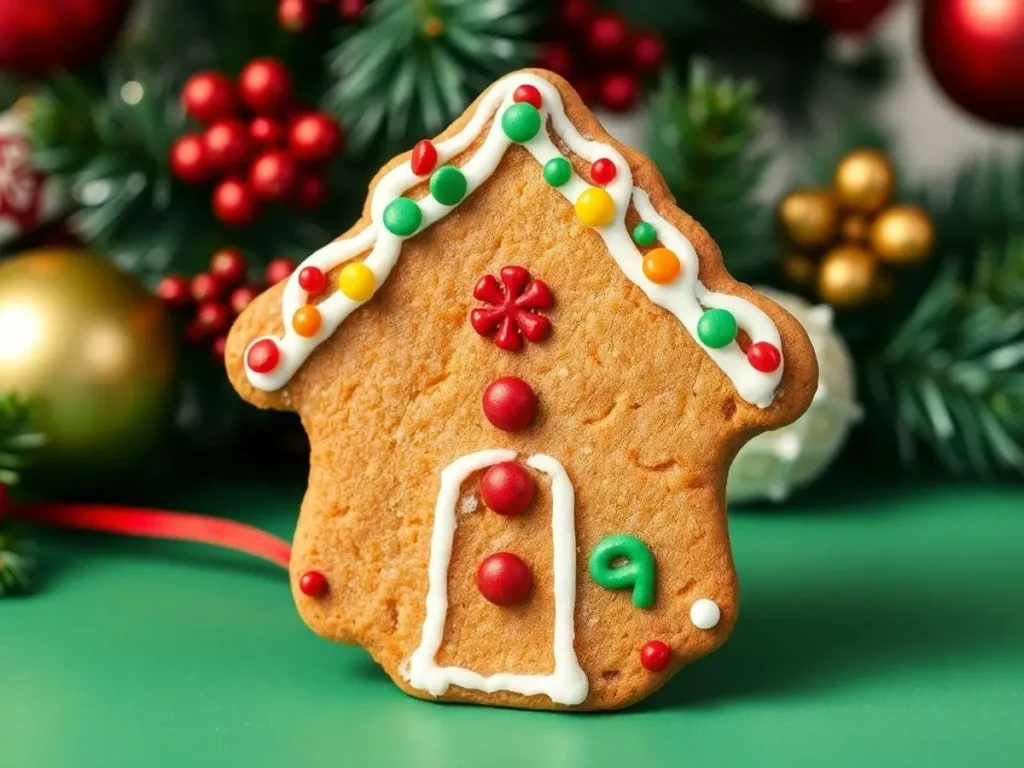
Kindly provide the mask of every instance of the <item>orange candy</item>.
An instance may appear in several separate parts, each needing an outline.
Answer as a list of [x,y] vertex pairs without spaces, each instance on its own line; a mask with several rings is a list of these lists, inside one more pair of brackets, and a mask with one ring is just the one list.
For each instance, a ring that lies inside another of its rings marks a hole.
[[292,323],[294,330],[300,335],[307,338],[316,335],[321,328],[322,320],[319,310],[314,305],[305,305],[297,310],[293,316]]
[[676,279],[680,273],[681,267],[679,260],[675,253],[667,248],[661,247],[650,250],[644,257],[643,264],[643,271],[646,277],[654,283],[663,284],[669,283]]

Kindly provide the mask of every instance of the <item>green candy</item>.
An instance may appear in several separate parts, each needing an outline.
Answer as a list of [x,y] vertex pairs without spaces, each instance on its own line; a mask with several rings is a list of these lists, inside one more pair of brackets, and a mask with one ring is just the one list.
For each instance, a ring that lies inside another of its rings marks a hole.
[[512,105],[506,109],[501,118],[503,131],[512,141],[519,143],[525,143],[534,137],[541,128],[541,117],[539,111],[529,103],[521,102]]
[[731,312],[721,309],[710,309],[704,312],[697,325],[697,333],[701,342],[711,348],[722,348],[733,342],[737,333],[737,323]]
[[458,203],[465,197],[467,190],[467,182],[463,173],[458,169],[452,166],[443,166],[435,171],[430,179],[430,192],[435,199],[444,205],[452,206]]
[[393,234],[403,237],[411,235],[416,232],[422,221],[422,213],[417,203],[409,198],[399,197],[389,203],[386,207],[383,214],[383,223],[387,230]]
[[572,167],[569,161],[563,157],[556,157],[548,161],[543,168],[543,177],[548,184],[554,187],[558,187],[565,184],[571,179],[572,173]]
[[[611,590],[632,588],[632,603],[639,608],[648,608],[653,605],[655,597],[656,566],[653,555],[648,547],[636,537],[628,534],[616,534],[605,537],[594,547],[589,560],[589,571],[592,579],[601,587]],[[613,566],[613,562],[623,557],[628,562],[618,567]]]
[[656,242],[657,234],[654,226],[647,222],[642,221],[633,228],[632,237],[636,244],[643,246],[651,246]]

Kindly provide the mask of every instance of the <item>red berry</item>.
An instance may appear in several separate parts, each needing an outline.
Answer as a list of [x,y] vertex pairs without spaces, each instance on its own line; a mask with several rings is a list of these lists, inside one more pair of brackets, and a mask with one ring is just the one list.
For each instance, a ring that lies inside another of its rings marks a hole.
[[190,282],[183,275],[168,275],[160,280],[155,291],[156,295],[166,304],[173,307],[183,307],[191,303],[192,299]]
[[239,120],[232,118],[226,118],[218,121],[209,127],[203,137],[203,141],[207,160],[212,168],[225,172],[233,170],[244,164],[249,154],[250,144],[248,132],[245,125]]
[[206,335],[214,335],[222,333],[230,326],[231,316],[227,306],[222,303],[214,301],[208,301],[200,304],[196,311],[195,322],[196,326]]
[[601,81],[599,94],[601,103],[608,108],[614,111],[626,111],[633,107],[637,101],[639,85],[635,77],[624,73],[608,73]]
[[303,290],[311,294],[318,294],[325,290],[326,286],[326,276],[322,270],[314,266],[308,266],[301,269],[298,276],[298,283]]
[[254,59],[245,66],[239,76],[238,87],[242,101],[251,112],[258,115],[280,113],[288,106],[292,98],[292,83],[291,76],[286,66],[279,60],[267,57]]
[[410,162],[412,171],[419,176],[425,176],[431,173],[436,165],[438,157],[436,149],[432,142],[427,139],[423,139],[416,144],[413,150]]
[[778,348],[771,343],[762,341],[752,344],[747,351],[747,355],[748,361],[752,367],[761,372],[767,373],[771,373],[777,370],[781,363],[781,354]]
[[556,21],[569,30],[577,29],[589,21],[593,13],[593,5],[591,0],[561,0],[556,13]]
[[209,271],[224,287],[231,287],[236,285],[244,279],[247,267],[244,256],[238,248],[222,248],[214,253],[210,263]]
[[367,4],[366,0],[338,0],[337,7],[337,12],[340,19],[346,23],[351,23],[357,21],[361,16],[366,8]]
[[211,273],[201,273],[194,276],[191,281],[190,288],[191,295],[194,301],[199,302],[205,302],[217,300],[221,295],[223,290],[223,286]]
[[642,666],[646,669],[653,672],[658,672],[666,669],[669,664],[671,657],[671,650],[664,642],[657,640],[653,640],[644,644],[640,651],[640,658]]
[[232,311],[237,315],[241,314],[244,309],[254,300],[259,293],[258,289],[252,286],[242,286],[234,290],[229,297],[229,304]]
[[175,140],[171,148],[169,161],[171,170],[175,177],[188,184],[195,184],[204,182],[209,178],[211,169],[207,159],[203,139],[199,134],[185,134]]
[[328,188],[326,179],[321,175],[306,172],[300,174],[296,182],[292,197],[292,203],[295,208],[304,211],[309,211],[319,209],[327,198]]
[[318,598],[324,595],[328,588],[328,582],[325,576],[319,571],[308,571],[301,576],[299,582],[299,588],[302,593],[309,597]]
[[485,504],[498,514],[512,516],[522,514],[529,506],[533,500],[535,492],[535,482],[523,466],[516,462],[505,462],[490,466],[481,478],[481,496]]
[[528,596],[532,586],[532,576],[529,568],[523,560],[510,552],[499,552],[489,556],[483,560],[477,570],[475,579],[479,590],[485,599],[494,604],[501,606],[511,606],[522,602]]
[[629,27],[625,19],[616,13],[605,12],[597,15],[592,19],[588,28],[586,38],[586,43],[591,53],[605,61],[621,56],[626,50],[629,39]]
[[196,120],[206,123],[232,116],[236,109],[234,86],[226,76],[216,71],[206,71],[195,74],[187,80],[181,94],[181,103],[186,114]]
[[554,72],[567,78],[571,73],[574,67],[574,57],[571,51],[565,44],[558,42],[549,42],[542,46],[537,58],[537,66]]
[[243,226],[253,222],[258,212],[258,206],[256,200],[243,182],[234,178],[229,178],[219,183],[213,193],[213,211],[218,220],[229,226]]
[[215,338],[211,344],[211,352],[216,359],[223,360],[225,354],[227,342],[227,335],[220,335]]
[[266,267],[265,272],[265,279],[268,285],[274,285],[290,277],[296,267],[295,261],[285,257],[281,257],[272,260]]
[[518,103],[523,102],[530,104],[538,109],[542,107],[542,98],[540,93],[537,88],[531,85],[521,85],[513,92],[513,101]]
[[292,157],[282,150],[268,150],[256,158],[250,167],[248,178],[249,188],[256,198],[269,201],[280,201],[286,198],[291,192],[297,180],[298,170]]
[[510,432],[521,430],[531,425],[537,414],[537,398],[531,387],[521,379],[511,376],[498,378],[488,385],[483,394],[483,409],[486,417],[490,423],[501,430]]
[[279,0],[277,11],[278,20],[283,29],[291,33],[300,33],[306,31],[313,23],[315,16],[315,11],[310,0]]
[[651,73],[659,70],[665,59],[665,47],[661,36],[652,31],[642,31],[635,35],[632,42],[632,60],[637,70],[643,73]]
[[329,161],[341,148],[341,131],[337,122],[329,114],[314,112],[303,115],[293,121],[289,129],[288,144],[291,153],[298,161],[314,164]]
[[248,128],[251,141],[258,146],[266,148],[280,147],[285,141],[285,130],[279,122],[265,116],[257,116],[250,121]]
[[604,186],[612,182],[616,175],[616,168],[613,161],[607,158],[601,158],[593,163],[590,170],[590,175],[593,182],[599,185]]
[[280,362],[280,351],[276,343],[272,339],[264,338],[254,342],[248,349],[246,356],[246,364],[253,372],[264,374],[272,372]]

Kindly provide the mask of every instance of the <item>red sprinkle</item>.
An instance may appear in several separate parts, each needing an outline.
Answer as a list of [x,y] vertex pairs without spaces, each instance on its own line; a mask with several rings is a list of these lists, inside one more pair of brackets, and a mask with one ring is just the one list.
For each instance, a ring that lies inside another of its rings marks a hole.
[[298,277],[298,282],[301,288],[311,294],[318,294],[325,290],[326,286],[326,277],[322,270],[314,266],[307,266],[300,271]]
[[265,374],[272,372],[280,362],[280,351],[277,345],[273,340],[264,338],[254,342],[250,347],[247,353],[246,359],[248,367],[256,373]]
[[537,88],[531,85],[521,85],[514,91],[513,98],[514,102],[520,103],[524,102],[530,104],[539,110],[542,105],[542,98],[540,93]]
[[300,577],[299,583],[299,587],[303,594],[314,598],[318,598],[324,595],[328,588],[328,582],[325,576],[319,571],[308,571]]
[[417,143],[413,150],[411,160],[411,167],[414,173],[419,176],[425,176],[431,173],[436,165],[438,158],[436,149],[430,140],[424,139]]
[[642,666],[646,669],[653,672],[660,672],[667,668],[671,657],[671,650],[664,642],[657,640],[653,640],[644,644],[640,651],[640,658]]
[[616,168],[612,160],[605,158],[601,158],[592,164],[590,171],[591,178],[594,183],[603,186],[609,184],[616,176]]
[[766,373],[771,373],[777,370],[781,363],[781,354],[777,347],[770,343],[761,341],[753,344],[748,348],[747,355],[748,361],[752,367],[759,371]]

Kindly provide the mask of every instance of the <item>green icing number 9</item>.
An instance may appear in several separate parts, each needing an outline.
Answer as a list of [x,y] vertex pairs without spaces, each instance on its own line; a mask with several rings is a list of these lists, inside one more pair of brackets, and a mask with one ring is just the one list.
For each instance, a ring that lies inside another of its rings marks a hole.
[[[632,603],[639,608],[649,608],[654,604],[656,567],[653,555],[648,547],[636,537],[628,534],[615,534],[604,538],[594,548],[589,559],[589,569],[592,579],[603,588],[612,590],[632,588]],[[613,567],[613,561],[624,557],[628,562],[618,567]]]

